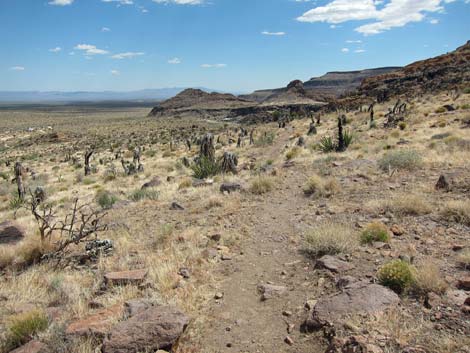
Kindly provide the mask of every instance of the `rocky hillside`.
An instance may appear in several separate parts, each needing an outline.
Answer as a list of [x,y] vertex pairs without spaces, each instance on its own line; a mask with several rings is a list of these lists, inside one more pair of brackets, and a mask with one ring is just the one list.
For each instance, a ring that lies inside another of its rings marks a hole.
[[[320,77],[315,77],[303,83],[303,87],[307,95],[312,99],[324,101],[338,96],[346,92],[352,91],[360,86],[362,81],[367,78],[392,72],[401,68],[399,67],[384,67],[382,68],[369,69],[356,71],[336,72],[330,72]],[[289,88],[280,88],[276,89],[259,90],[247,95],[242,95],[241,98],[263,102],[270,100],[274,97],[286,92]]]
[[359,89],[360,93],[367,96],[376,97],[380,100],[383,100],[393,96],[412,93],[412,94],[447,90],[451,90],[466,83],[470,83],[470,40],[466,44],[449,53],[433,58],[413,63],[399,70],[381,75],[368,78],[363,81]]

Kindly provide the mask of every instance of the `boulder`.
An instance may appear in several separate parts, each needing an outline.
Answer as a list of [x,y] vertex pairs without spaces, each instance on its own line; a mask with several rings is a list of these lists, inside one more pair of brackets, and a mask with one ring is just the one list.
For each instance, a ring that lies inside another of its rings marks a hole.
[[151,301],[144,299],[131,299],[133,300],[126,301],[124,304],[124,313],[126,317],[131,317],[154,306],[154,305]]
[[466,276],[458,280],[457,287],[460,289],[468,291],[470,290],[470,276]]
[[262,284],[258,286],[258,289],[262,296],[261,295],[261,300],[263,301],[277,297],[278,297],[284,294],[287,290],[287,288],[283,286],[268,284]]
[[41,342],[36,340],[32,340],[24,345],[10,352],[11,353],[45,353],[46,351],[46,345]]
[[164,306],[159,306],[147,309],[138,313],[134,316],[127,320],[119,323],[112,329],[109,335],[105,340],[102,349],[102,353],[136,353],[146,351],[153,351],[161,349],[169,350],[174,345],[189,323],[189,318],[183,313],[174,307]]
[[104,275],[106,284],[124,285],[131,284],[137,284],[135,285],[141,284],[144,280],[148,272],[148,269],[141,269],[137,270],[131,270],[116,272],[111,272]]
[[122,317],[123,311],[123,307],[120,303],[113,306],[99,311],[80,320],[70,323],[66,329],[66,335],[73,336],[90,336],[103,337],[108,333],[115,322]]
[[355,267],[353,265],[334,256],[328,255],[326,255],[317,260],[316,265],[317,268],[323,268],[337,273],[346,271],[350,270]]
[[398,295],[386,287],[376,284],[361,281],[352,284],[344,288],[341,293],[320,299],[315,306],[311,318],[306,322],[306,326],[310,329],[319,329],[326,325],[333,326],[336,324],[341,324],[344,319],[352,315],[373,315],[380,314],[388,308],[396,306],[400,301]]
[[23,239],[25,235],[25,231],[20,225],[15,222],[9,221],[4,222],[0,223],[0,244],[13,244]]

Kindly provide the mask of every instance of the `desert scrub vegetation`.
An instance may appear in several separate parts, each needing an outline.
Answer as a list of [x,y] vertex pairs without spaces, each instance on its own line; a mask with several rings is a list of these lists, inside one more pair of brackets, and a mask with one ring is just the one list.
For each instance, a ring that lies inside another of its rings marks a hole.
[[152,190],[154,189],[146,188],[148,189],[139,189],[135,190],[129,195],[129,199],[132,201],[136,202],[144,200],[154,200],[152,201],[158,200],[159,194],[160,193],[156,190]]
[[390,242],[390,235],[387,227],[382,223],[378,222],[374,222],[367,225],[366,227],[361,233],[360,239],[362,244],[370,244],[374,242]]
[[106,190],[99,190],[97,193],[95,198],[97,203],[104,209],[109,209],[119,200],[117,196],[110,192]]
[[312,229],[306,234],[305,239],[304,252],[310,256],[315,257],[320,257],[324,255],[332,255],[342,253],[351,253],[356,247],[358,242],[357,240],[357,236],[351,228],[344,224],[325,222]]
[[191,164],[191,169],[193,172],[193,177],[197,179],[204,179],[219,174],[221,171],[221,167],[219,162],[214,159],[208,158],[204,156],[201,156],[197,163]]
[[432,210],[430,203],[422,197],[417,195],[409,194],[400,194],[394,196],[390,199],[382,201],[381,206],[385,212],[390,212],[400,216],[418,216],[427,214],[431,212]]
[[255,140],[255,146],[257,147],[261,147],[265,146],[272,145],[274,141],[276,136],[275,132],[270,131],[268,132],[264,132],[259,138]]
[[444,279],[438,266],[431,260],[427,259],[427,260],[421,262],[415,269],[414,274],[413,291],[420,295],[425,295],[431,292],[439,294],[444,294],[448,286],[447,282]]
[[414,170],[422,166],[422,157],[417,151],[413,150],[408,150],[404,149],[402,150],[391,151],[387,153],[378,161],[379,167],[382,171],[399,170]]
[[404,261],[400,260],[393,260],[380,267],[377,273],[377,277],[380,283],[398,293],[402,293],[409,289],[413,285],[414,281],[413,270],[410,264]]
[[7,330],[4,341],[2,345],[2,352],[8,352],[26,343],[40,332],[46,330],[48,326],[48,320],[46,314],[41,310],[34,310],[32,311],[15,315],[9,318],[7,326]]
[[459,223],[470,227],[470,201],[466,200],[465,201],[457,200],[447,202],[441,210],[440,213],[441,218],[446,221]]
[[341,188],[338,182],[333,178],[323,178],[320,176],[315,174],[310,177],[307,181],[303,188],[303,191],[306,196],[325,197],[329,197],[339,192]]
[[292,160],[299,156],[301,153],[301,148],[297,146],[293,147],[285,154],[286,160]]
[[261,176],[261,175],[257,177],[252,181],[249,189],[251,193],[258,195],[264,194],[269,192],[273,189],[274,185],[274,183],[273,178],[266,176]]
[[470,269],[470,249],[465,249],[458,255],[457,260],[458,264],[463,268],[466,269]]

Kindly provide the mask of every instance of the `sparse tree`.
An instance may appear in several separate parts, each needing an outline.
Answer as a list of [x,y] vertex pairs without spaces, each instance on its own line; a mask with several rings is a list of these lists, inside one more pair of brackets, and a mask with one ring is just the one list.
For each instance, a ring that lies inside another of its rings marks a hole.
[[85,168],[84,166],[85,176],[87,176],[91,174],[91,172],[90,159],[94,152],[94,150],[95,149],[91,148],[85,152]]

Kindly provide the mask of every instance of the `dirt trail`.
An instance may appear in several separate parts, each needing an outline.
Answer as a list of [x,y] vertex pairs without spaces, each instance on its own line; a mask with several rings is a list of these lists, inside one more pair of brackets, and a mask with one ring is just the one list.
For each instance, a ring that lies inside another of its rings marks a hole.
[[[265,195],[254,198],[251,207],[240,210],[236,220],[249,228],[250,237],[244,240],[241,246],[241,252],[230,261],[223,262],[220,269],[222,282],[219,290],[224,294],[223,299],[212,304],[208,312],[209,321],[203,329],[200,347],[202,352],[323,352],[318,338],[313,335],[306,336],[300,333],[300,325],[308,314],[304,306],[307,300],[316,297],[316,281],[309,263],[299,251],[300,234],[304,231],[301,220],[300,209],[305,207],[305,201],[300,187],[306,179],[296,168],[296,174],[286,169],[284,177],[277,178],[276,189]],[[287,292],[279,297],[262,301],[257,285],[267,283],[287,287]],[[283,131],[276,144],[264,156],[278,156],[288,141],[289,131]],[[287,336],[294,342],[286,343]]]

